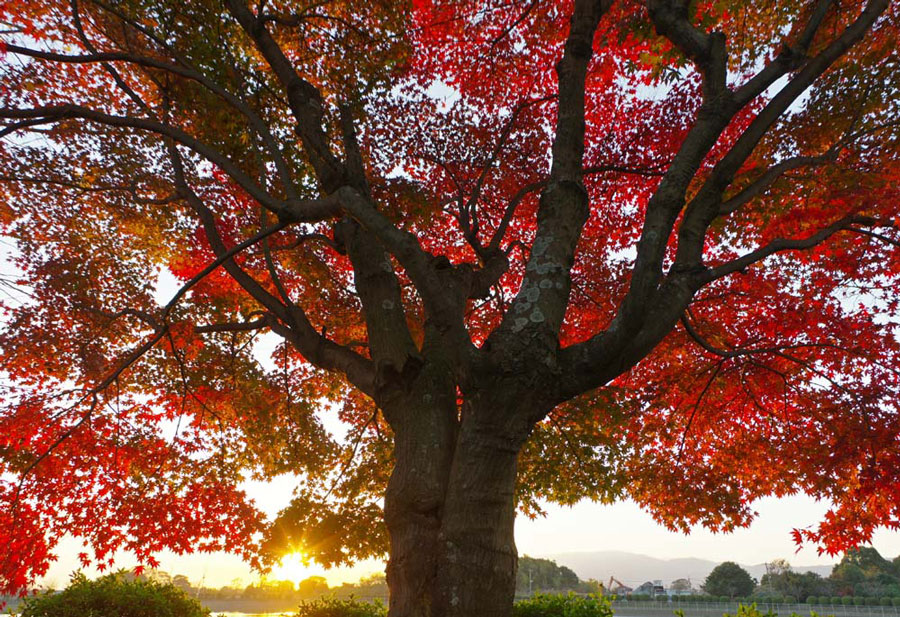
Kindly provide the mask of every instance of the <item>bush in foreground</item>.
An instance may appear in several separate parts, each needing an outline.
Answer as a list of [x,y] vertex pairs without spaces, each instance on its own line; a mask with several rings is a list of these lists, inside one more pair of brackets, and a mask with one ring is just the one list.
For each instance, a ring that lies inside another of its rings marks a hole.
[[80,573],[74,574],[68,587],[60,593],[50,593],[26,599],[20,617],[209,617],[210,613],[195,600],[189,597],[180,589],[172,585],[142,580],[129,580],[122,571],[101,577],[92,581]]

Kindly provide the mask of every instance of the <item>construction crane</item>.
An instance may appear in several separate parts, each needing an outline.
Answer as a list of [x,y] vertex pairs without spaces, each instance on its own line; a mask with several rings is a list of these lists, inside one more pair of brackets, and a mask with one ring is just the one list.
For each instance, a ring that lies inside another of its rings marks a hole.
[[[609,582],[607,584],[605,589],[607,594],[611,594],[616,591],[621,590],[624,592],[631,591],[631,588],[625,585],[620,581],[613,576],[610,576]],[[614,583],[617,585],[614,587]]]

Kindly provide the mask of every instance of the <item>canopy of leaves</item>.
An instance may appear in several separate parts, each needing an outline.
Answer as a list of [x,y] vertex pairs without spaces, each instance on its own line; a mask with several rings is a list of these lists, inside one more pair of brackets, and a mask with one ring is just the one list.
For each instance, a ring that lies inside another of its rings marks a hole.
[[[572,1],[372,0],[363,15],[350,0],[233,2],[146,0],[0,0],[0,218],[14,284],[3,304],[0,438],[0,589],[21,589],[43,573],[64,530],[86,540],[85,560],[109,564],[116,549],[126,549],[151,566],[158,551],[231,550],[258,564],[298,547],[330,565],[386,551],[380,504],[394,455],[390,427],[372,401],[374,353],[383,336],[364,311],[362,263],[369,278],[392,273],[411,342],[419,347],[434,311],[416,268],[422,260],[476,273],[500,262],[503,271],[464,303],[465,344],[477,349],[504,324],[532,318],[510,313],[525,280],[530,257],[547,249],[535,241],[541,190],[548,182],[559,101],[555,69],[568,33]],[[600,369],[560,372],[561,403],[535,429],[521,456],[517,496],[523,513],[537,516],[544,501],[612,500],[629,495],[674,530],[700,523],[721,531],[750,523],[755,497],[803,492],[834,503],[824,522],[795,534],[834,552],[867,540],[879,525],[900,526],[900,354],[897,287],[900,280],[900,65],[897,2],[684,2],[692,33],[720,33],[729,47],[720,85],[740,102],[686,174],[672,171],[713,114],[703,65],[643,2],[614,2],[600,21],[586,78],[583,177],[590,212],[577,243],[556,345],[562,358],[584,358],[635,320],[666,325],[657,342],[625,341]],[[269,521],[240,488],[243,480],[298,474],[296,497],[277,520]],[[342,161],[365,176],[364,207],[336,206],[330,188]],[[379,260],[350,258],[347,236],[360,228],[378,231]],[[686,275],[702,282],[675,314],[659,299],[683,290]],[[661,215],[655,205],[674,184],[682,187],[675,210]],[[337,440],[322,426],[323,413],[347,424],[347,439]],[[630,291],[645,286],[660,294],[636,304]],[[649,249],[654,283],[641,282]]]

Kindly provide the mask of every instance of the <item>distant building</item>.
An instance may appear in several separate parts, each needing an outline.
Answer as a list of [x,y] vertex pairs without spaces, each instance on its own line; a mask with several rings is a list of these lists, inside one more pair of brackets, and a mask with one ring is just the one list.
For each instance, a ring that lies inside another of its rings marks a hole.
[[667,592],[669,596],[675,596],[694,595],[698,591],[694,589],[689,578],[681,578],[673,580]]
[[635,589],[633,593],[637,594],[650,595],[652,598],[660,595],[667,596],[665,587],[662,584],[662,580],[656,580],[654,581],[647,581]]

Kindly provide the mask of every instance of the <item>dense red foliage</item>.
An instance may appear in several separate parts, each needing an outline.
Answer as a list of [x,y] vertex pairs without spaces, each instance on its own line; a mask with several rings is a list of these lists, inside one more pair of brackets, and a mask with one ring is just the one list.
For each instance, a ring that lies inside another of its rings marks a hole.
[[[0,591],[21,590],[45,571],[61,533],[85,539],[85,560],[106,564],[122,548],[150,565],[157,551],[230,550],[255,561],[284,550],[240,487],[244,479],[298,473],[300,487],[288,514],[308,527],[306,548],[327,564],[385,552],[379,503],[391,466],[390,429],[365,395],[282,339],[269,359],[255,345],[261,332],[286,331],[222,264],[216,244],[234,248],[278,222],[271,204],[317,197],[316,179],[273,70],[230,15],[215,2],[66,2],[0,1],[0,222],[10,243],[2,347],[3,399],[0,420]],[[721,531],[750,523],[755,497],[804,492],[834,504],[818,528],[797,530],[797,539],[835,553],[869,539],[876,526],[900,527],[900,298],[899,5],[891,1],[865,37],[834,61],[769,128],[729,180],[722,210],[706,231],[701,259],[710,276],[676,326],[648,356],[608,384],[560,405],[539,425],[520,456],[519,507],[534,516],[543,502],[632,497],[672,529],[700,523]],[[506,251],[510,265],[486,296],[469,300],[466,327],[476,347],[498,327],[520,287],[534,244],[539,197],[550,169],[557,110],[556,66],[565,44],[572,3],[545,0],[368,2],[369,14],[359,15],[352,2],[294,3],[278,0],[257,9],[298,73],[321,92],[329,145],[349,158],[339,126],[353,118],[372,197],[386,218],[453,265],[486,263],[492,249]],[[586,81],[584,179],[591,210],[576,251],[571,293],[559,337],[562,348],[590,340],[612,324],[629,289],[648,204],[698,118],[705,88],[699,71],[669,39],[656,33],[643,2],[615,2],[600,22]],[[369,335],[350,262],[329,217],[287,224],[235,253],[234,262],[266,292],[303,308],[315,332],[367,359]],[[813,59],[858,18],[866,2],[720,2],[693,2],[691,20],[702,32],[721,31],[729,43],[728,86],[735,92],[800,38],[811,13],[829,7],[804,54]],[[689,203],[795,72],[746,102],[717,137],[686,189]],[[410,332],[420,344],[427,309],[401,258],[396,261]],[[323,413],[337,413],[350,427],[347,442],[335,441],[320,424]],[[662,269],[673,267],[685,209],[669,237]],[[205,221],[179,187],[182,180],[208,205],[213,222]]]

